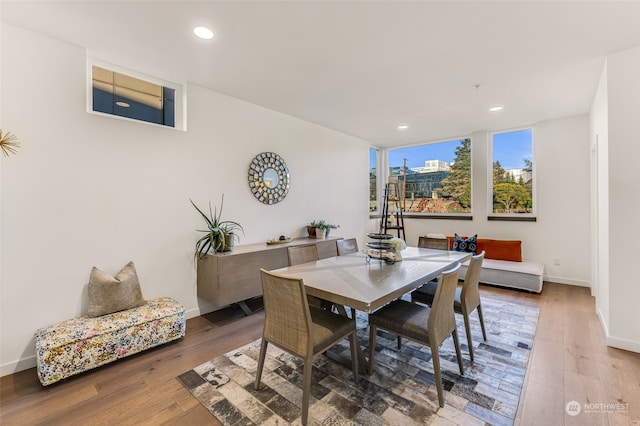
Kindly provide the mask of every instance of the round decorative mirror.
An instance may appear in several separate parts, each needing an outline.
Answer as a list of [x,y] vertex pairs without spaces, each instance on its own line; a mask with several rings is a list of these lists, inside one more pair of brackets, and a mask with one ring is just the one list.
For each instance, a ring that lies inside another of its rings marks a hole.
[[250,164],[248,172],[248,180],[249,186],[256,199],[265,204],[275,204],[283,200],[286,196],[289,190],[290,184],[290,178],[289,171],[285,162],[278,154],[271,152],[263,152],[255,157]]

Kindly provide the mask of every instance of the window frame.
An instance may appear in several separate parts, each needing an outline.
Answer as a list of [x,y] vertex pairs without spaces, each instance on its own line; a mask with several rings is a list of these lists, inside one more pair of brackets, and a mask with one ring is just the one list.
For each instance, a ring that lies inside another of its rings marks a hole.
[[460,136],[426,142],[383,149],[384,153],[384,161],[382,169],[385,175],[382,181],[378,174],[379,197],[378,204],[381,207],[383,200],[383,187],[382,182],[388,182],[390,165],[389,162],[389,151],[401,149],[418,147],[428,145],[458,141],[462,141],[466,139],[470,139],[470,182],[471,186],[470,191],[470,203],[471,207],[469,212],[455,213],[441,213],[419,212],[403,212],[403,218],[420,219],[436,219],[459,220],[473,220],[473,214],[474,198],[473,194],[474,182],[474,163],[473,159],[474,153],[472,148],[473,144],[473,139],[470,134],[465,136]]
[[[492,221],[510,221],[533,222],[537,221],[537,198],[536,194],[537,186],[537,164],[535,152],[535,136],[536,130],[534,125],[528,125],[519,127],[497,130],[489,132],[488,145],[487,178],[487,207],[488,213],[487,220]],[[495,135],[522,131],[524,130],[531,130],[531,136],[532,182],[531,198],[532,196],[532,209],[531,213],[497,213],[493,211],[493,203],[494,187],[493,179],[494,157],[494,152],[493,148]]]
[[[86,70],[86,111],[91,114],[139,123],[170,129],[186,131],[186,86],[151,76],[109,63],[93,57],[87,57]],[[93,110],[93,66],[95,66],[119,73],[141,80],[174,90],[174,126],[169,126],[143,120],[121,116]]]
[[[369,214],[373,217],[379,215],[381,212],[381,205],[380,203],[382,196],[381,182],[383,178],[381,175],[383,169],[381,166],[381,159],[384,149],[370,145],[369,150],[369,174],[371,174],[371,154],[374,150],[376,154],[376,183],[375,192],[376,196],[375,198],[376,206],[376,210],[369,210]],[[369,204],[372,201],[370,197],[371,191],[371,181],[369,181]]]

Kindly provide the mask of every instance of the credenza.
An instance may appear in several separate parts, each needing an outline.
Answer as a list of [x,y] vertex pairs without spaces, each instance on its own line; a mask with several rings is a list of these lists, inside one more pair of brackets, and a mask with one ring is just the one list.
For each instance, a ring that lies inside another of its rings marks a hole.
[[337,255],[336,241],[342,237],[327,237],[323,239],[314,239],[302,237],[287,243],[268,245],[264,243],[236,245],[232,251],[209,254],[197,261],[197,296],[216,306],[221,307],[237,303],[247,314],[252,313],[244,301],[262,295],[260,268],[270,270],[288,266],[287,247],[316,244],[320,260]]

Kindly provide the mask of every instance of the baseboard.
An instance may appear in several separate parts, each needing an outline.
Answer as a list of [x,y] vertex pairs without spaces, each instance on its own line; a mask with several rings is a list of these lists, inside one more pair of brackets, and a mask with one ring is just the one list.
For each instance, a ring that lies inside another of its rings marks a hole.
[[600,322],[602,328],[605,335],[605,338],[608,339],[609,333],[608,327],[606,321],[605,323],[604,317],[601,310],[597,306],[596,308],[596,313]]
[[36,359],[35,355],[33,355],[16,361],[4,364],[0,366],[0,376],[4,376],[15,373],[35,367],[36,367]]
[[[7,363],[0,366],[0,377],[19,372],[31,368],[36,367],[36,359],[35,355],[33,355],[13,362]],[[221,308],[215,306],[207,303],[198,307],[187,310],[185,313],[187,319],[193,318],[204,314],[212,312]]]
[[640,342],[632,341],[615,337],[610,336],[608,328],[600,309],[596,309],[597,315],[600,321],[601,326],[605,335],[606,344],[608,346],[637,353],[640,353]]
[[543,278],[544,281],[570,285],[576,286],[587,287],[591,288],[591,282],[582,280],[577,280],[569,278],[553,276],[546,276],[546,274]]
[[217,306],[198,298],[198,306],[194,308],[185,311],[186,318],[189,319],[219,310],[224,309],[230,305],[221,306]]
[[212,305],[207,306],[201,306],[187,310],[185,311],[186,319],[190,319],[196,317],[212,312],[216,310],[214,306]]
[[608,346],[637,353],[640,353],[640,342],[632,341],[615,337],[607,336],[606,341]]

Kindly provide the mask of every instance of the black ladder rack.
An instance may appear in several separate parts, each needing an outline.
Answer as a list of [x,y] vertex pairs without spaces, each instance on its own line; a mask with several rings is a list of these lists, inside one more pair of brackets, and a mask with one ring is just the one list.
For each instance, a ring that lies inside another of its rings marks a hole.
[[[396,230],[398,239],[399,238],[406,241],[405,229],[404,228],[403,207],[401,204],[401,198],[397,183],[387,183],[384,190],[383,209],[380,226],[380,234],[387,234],[389,230]],[[393,210],[389,211],[391,207]]]

